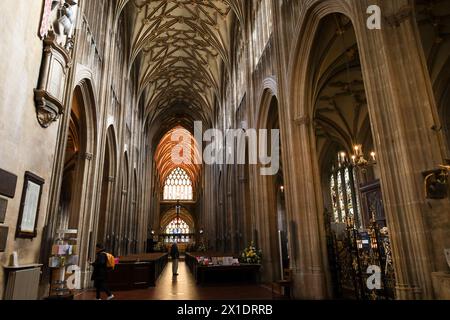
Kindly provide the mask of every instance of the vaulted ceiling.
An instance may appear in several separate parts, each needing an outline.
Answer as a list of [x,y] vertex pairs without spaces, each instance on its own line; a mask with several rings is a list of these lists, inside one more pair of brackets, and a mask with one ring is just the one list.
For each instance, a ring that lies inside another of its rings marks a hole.
[[200,113],[207,117],[211,114],[215,100],[221,97],[221,80],[225,71],[225,76],[230,75],[230,31],[233,23],[242,22],[244,1],[240,0],[118,0],[116,9],[118,15],[125,9],[130,10],[133,21],[131,48],[129,54],[130,66],[139,61],[139,76],[138,95],[145,103],[147,114],[150,118],[155,118],[173,108],[178,108],[187,113]]
[[356,38],[352,22],[346,16],[339,14],[333,14],[323,19],[316,37],[315,46],[312,56],[314,60],[310,67],[313,83],[315,104],[314,117],[319,155],[327,152],[327,146],[333,144],[344,150],[349,152],[353,150],[353,145],[358,144],[372,143],[369,118],[364,84],[362,76],[361,66]]

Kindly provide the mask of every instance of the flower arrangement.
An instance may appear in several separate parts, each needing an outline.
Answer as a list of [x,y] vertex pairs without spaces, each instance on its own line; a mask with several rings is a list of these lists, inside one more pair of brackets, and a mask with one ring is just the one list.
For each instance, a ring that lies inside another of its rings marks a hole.
[[261,250],[256,248],[256,247],[253,241],[250,246],[245,249],[242,253],[240,257],[240,261],[241,263],[254,264],[261,264],[262,260],[262,252]]

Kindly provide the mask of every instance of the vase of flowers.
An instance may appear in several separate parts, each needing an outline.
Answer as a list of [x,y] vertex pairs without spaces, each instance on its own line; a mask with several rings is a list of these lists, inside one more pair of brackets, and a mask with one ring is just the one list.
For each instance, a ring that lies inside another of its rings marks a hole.
[[262,260],[262,252],[261,250],[256,248],[256,247],[253,241],[250,246],[244,249],[244,250],[241,254],[239,259],[241,263],[250,264],[261,264]]

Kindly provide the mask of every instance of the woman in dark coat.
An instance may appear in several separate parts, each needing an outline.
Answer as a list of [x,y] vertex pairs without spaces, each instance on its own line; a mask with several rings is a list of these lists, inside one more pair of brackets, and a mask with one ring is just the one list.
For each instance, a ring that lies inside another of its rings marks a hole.
[[178,263],[180,254],[177,246],[177,244],[176,242],[172,245],[170,253],[172,260],[172,268],[173,274],[174,276],[178,276]]
[[101,244],[97,244],[96,249],[96,258],[95,262],[91,263],[94,268],[91,281],[92,280],[94,281],[94,285],[96,289],[96,299],[101,301],[101,292],[105,292],[107,295],[107,300],[111,300],[115,297],[106,286],[107,276],[107,269],[108,271],[107,262],[107,256],[105,250]]

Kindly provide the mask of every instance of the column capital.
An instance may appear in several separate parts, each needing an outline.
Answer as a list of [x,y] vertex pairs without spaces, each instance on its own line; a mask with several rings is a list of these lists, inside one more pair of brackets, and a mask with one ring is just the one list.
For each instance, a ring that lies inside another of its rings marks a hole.
[[390,15],[385,18],[386,21],[390,27],[395,28],[399,27],[403,22],[414,17],[414,10],[412,6],[408,5],[401,8],[396,12],[395,13]]
[[295,124],[298,126],[308,126],[312,123],[311,122],[310,116],[301,116],[303,117],[298,117],[294,119]]

